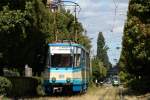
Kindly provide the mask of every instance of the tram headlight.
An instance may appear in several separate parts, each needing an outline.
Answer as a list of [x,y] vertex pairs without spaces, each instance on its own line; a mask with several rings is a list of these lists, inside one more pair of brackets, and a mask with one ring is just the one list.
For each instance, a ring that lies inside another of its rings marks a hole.
[[56,78],[54,77],[52,77],[52,82],[55,83],[56,82]]
[[71,78],[66,78],[66,82],[69,83],[71,82]]

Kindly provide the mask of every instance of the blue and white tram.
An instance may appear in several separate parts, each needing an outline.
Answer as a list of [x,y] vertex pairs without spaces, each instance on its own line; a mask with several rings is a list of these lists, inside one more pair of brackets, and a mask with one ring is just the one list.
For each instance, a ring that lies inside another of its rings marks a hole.
[[80,44],[67,42],[68,43],[54,43],[48,44],[49,48],[48,53],[47,63],[48,61],[47,68],[47,77],[46,77],[44,82],[45,90],[48,93],[63,92],[67,91],[78,92],[86,92],[86,91],[88,87],[90,71],[90,67],[89,52],[81,45]]

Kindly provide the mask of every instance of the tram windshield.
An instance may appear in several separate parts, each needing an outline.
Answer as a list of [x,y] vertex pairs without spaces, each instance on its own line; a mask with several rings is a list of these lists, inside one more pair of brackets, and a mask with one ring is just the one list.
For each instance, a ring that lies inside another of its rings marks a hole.
[[115,81],[119,81],[119,77],[117,76],[113,76],[112,80]]
[[72,65],[72,58],[71,54],[54,54],[52,55],[51,56],[51,67],[71,67]]
[[81,48],[74,47],[64,46],[55,46],[53,47],[54,46],[50,47],[50,53],[48,57],[47,62],[48,66],[55,67],[80,67],[81,63],[81,59],[82,61],[81,56],[82,53],[81,50],[82,52]]

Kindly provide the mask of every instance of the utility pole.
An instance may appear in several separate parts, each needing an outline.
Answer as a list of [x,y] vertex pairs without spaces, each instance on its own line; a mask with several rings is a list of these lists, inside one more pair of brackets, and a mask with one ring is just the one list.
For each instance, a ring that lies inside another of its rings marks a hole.
[[76,10],[77,8],[75,4],[75,11],[74,9],[75,14],[74,19],[74,24],[75,36],[75,40],[77,43],[77,22],[76,15],[77,17],[76,12]]
[[92,68],[93,70],[92,66],[93,54],[93,50],[91,48],[90,53],[90,75],[92,78]]
[[[57,25],[57,11],[61,9],[59,8],[62,6],[74,6],[75,7],[74,12],[75,13],[74,18],[74,34],[73,32],[74,37],[74,41],[77,42],[77,36],[78,38],[77,34],[78,35],[77,27],[76,23],[77,25],[77,7],[79,7],[79,13],[81,9],[80,7],[77,3],[70,1],[55,0],[48,0],[47,3],[49,6],[48,6],[50,9],[54,14],[54,23],[53,21],[54,29],[53,33],[54,32],[55,41],[59,40],[58,39],[57,34],[58,34]],[[68,4],[65,4],[66,3]]]

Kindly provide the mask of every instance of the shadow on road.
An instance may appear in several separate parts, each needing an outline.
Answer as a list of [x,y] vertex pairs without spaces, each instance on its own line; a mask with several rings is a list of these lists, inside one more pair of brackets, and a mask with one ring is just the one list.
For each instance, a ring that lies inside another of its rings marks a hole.
[[56,97],[54,98],[61,97],[72,97],[84,95],[84,93],[76,93],[68,92],[66,93],[55,93],[47,95],[42,96],[38,95],[40,96],[30,96],[16,97],[8,97],[9,99],[14,100],[25,100],[28,99],[26,100],[30,99],[43,98]]
[[144,100],[150,100],[150,93],[146,93],[132,90],[133,89],[123,89],[122,94],[123,96],[136,97],[140,99],[141,100],[141,99]]

